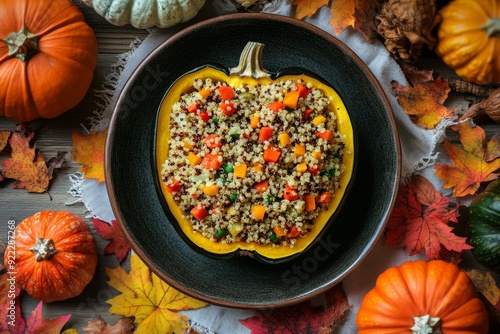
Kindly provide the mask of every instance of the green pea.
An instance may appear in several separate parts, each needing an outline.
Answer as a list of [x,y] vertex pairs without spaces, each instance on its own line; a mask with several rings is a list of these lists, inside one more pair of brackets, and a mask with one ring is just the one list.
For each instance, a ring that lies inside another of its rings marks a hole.
[[240,136],[240,134],[238,133],[235,133],[231,134],[232,139],[235,140],[239,138]]
[[235,202],[237,200],[238,196],[236,193],[232,193],[230,196],[230,200],[233,202]]
[[275,197],[273,195],[269,195],[266,200],[268,204],[272,204],[275,200]]
[[218,239],[219,239],[225,236],[226,234],[227,236],[228,230],[226,229],[220,229],[215,233],[215,237]]
[[278,238],[276,234],[274,232],[270,235],[269,239],[270,237],[271,242],[275,243],[278,242]]
[[219,119],[216,117],[212,117],[211,120],[212,123],[217,124],[219,123]]
[[334,169],[329,169],[331,170],[323,171],[319,174],[322,176],[327,176],[329,178],[333,178],[331,177],[335,176],[336,170]]
[[225,173],[232,173],[234,171],[234,167],[232,165],[228,164],[229,165],[225,165],[223,168]]

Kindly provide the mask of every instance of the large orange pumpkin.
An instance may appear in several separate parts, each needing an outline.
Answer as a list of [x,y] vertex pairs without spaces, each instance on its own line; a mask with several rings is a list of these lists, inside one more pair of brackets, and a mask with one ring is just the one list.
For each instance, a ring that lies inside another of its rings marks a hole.
[[70,0],[2,0],[0,7],[0,117],[5,117],[19,121],[28,121],[38,118],[52,118],[60,115],[77,105],[84,97],[91,83],[97,59],[97,42],[93,31],[85,22],[81,11]]
[[13,252],[5,252],[4,258],[6,265],[10,266],[15,275],[16,285],[34,298],[47,302],[63,300],[76,296],[82,292],[86,285],[90,282],[94,275],[97,263],[97,249],[95,241],[86,222],[72,213],[65,211],[53,211],[45,210],[25,219],[16,227],[14,236],[15,244],[15,258],[13,263],[11,257]]
[[427,261],[412,261],[404,263],[400,266],[389,268],[378,277],[374,288],[367,293],[363,299],[356,320],[360,334],[423,333],[434,333],[455,334],[464,333],[488,333],[488,316],[485,306],[479,298],[474,285],[465,272],[461,271],[457,266],[440,260]]

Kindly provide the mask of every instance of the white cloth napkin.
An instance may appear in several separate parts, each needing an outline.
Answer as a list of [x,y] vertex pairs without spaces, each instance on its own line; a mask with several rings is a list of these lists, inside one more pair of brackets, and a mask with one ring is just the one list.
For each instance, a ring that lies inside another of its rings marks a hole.
[[[403,84],[407,82],[400,68],[380,41],[369,43],[354,29],[349,28],[336,37],[347,45],[363,60],[379,81],[392,105],[402,146],[402,175],[404,179],[418,171],[427,177],[440,189],[441,185],[439,180],[433,178],[432,167],[439,155],[435,151],[435,147],[443,138],[446,124],[442,123],[435,130],[427,130],[414,125],[398,104],[391,91],[391,81],[396,80]],[[360,266],[342,282],[351,308],[337,333],[356,333],[355,317],[362,298],[374,285],[377,276],[390,266],[398,265],[409,260],[425,259],[425,255],[408,256],[406,251],[392,247],[386,247],[382,239]],[[100,104],[96,113],[98,117],[90,123],[93,130],[102,130],[108,125],[116,95],[132,71],[153,48],[177,31],[178,27],[167,29],[153,29],[144,41],[138,41],[131,51],[122,57],[105,85],[115,87],[112,91],[99,91],[100,97],[104,102]],[[215,306],[210,306],[202,309],[183,312],[190,318],[194,329],[204,333],[250,333],[250,330],[240,324],[238,320],[253,316],[253,311],[231,309]],[[83,202],[89,210],[89,215],[110,222],[114,217],[109,201],[103,201],[107,196],[105,184],[97,184],[93,179],[84,179],[80,173],[70,176],[73,183],[70,193],[77,199],[70,203]],[[227,0],[215,0],[207,3],[196,20],[222,15],[237,11],[233,3]],[[330,8],[325,6],[311,18],[304,19],[335,36],[333,29],[329,24],[331,15]],[[294,9],[287,0],[275,0],[265,6],[264,12],[293,17]]]

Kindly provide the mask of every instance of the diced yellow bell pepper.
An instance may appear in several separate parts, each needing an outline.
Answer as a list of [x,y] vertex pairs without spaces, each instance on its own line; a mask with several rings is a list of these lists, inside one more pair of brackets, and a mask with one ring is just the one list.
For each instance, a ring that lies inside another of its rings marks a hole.
[[255,205],[251,207],[251,211],[253,214],[253,218],[256,220],[263,220],[265,215],[265,206],[263,205]]
[[298,166],[297,164],[296,171],[300,173],[305,173],[303,172],[307,171],[307,165],[304,161],[304,163],[300,163]]
[[319,115],[315,117],[312,122],[315,126],[318,126],[326,121],[326,118],[324,116],[320,115]]
[[226,212],[227,216],[232,216],[236,214],[236,210],[234,206],[232,206],[228,208]]
[[219,187],[217,185],[213,184],[214,185],[204,186],[202,190],[204,193],[205,194],[209,196],[213,196],[217,195],[219,191]]
[[258,127],[260,120],[259,116],[255,115],[251,117],[251,121],[250,123],[251,127],[255,129],[256,128]]
[[290,144],[290,138],[288,134],[286,133],[283,133],[279,134],[279,141],[281,146],[284,147],[285,147]]
[[206,99],[210,94],[210,88],[207,88],[203,89],[199,91],[198,92],[202,98]]
[[277,225],[273,227],[273,230],[277,237],[287,236],[285,235],[287,234],[285,228],[279,225]]
[[323,160],[322,159],[322,153],[320,151],[316,151],[316,150],[312,152],[312,154],[314,158],[315,159],[319,161]]
[[183,145],[186,149],[191,150],[194,148],[194,144],[189,141],[188,139],[184,139],[183,141]]
[[192,152],[189,152],[187,159],[191,165],[199,165],[202,161],[203,159]]
[[243,224],[239,223],[233,223],[228,226],[228,229],[231,234],[231,235],[236,236],[243,230]]
[[283,104],[287,107],[294,109],[296,109],[298,105],[298,101],[300,93],[297,91],[292,91],[285,93],[283,100]]
[[305,145],[300,144],[296,144],[294,152],[294,155],[298,157],[303,156],[305,153]]
[[252,166],[253,172],[258,173],[263,173],[264,171],[264,167],[262,165],[256,164],[258,165],[254,165],[253,168]]
[[233,176],[236,177],[241,178],[245,178],[247,173],[247,165],[243,163],[236,163],[234,167]]

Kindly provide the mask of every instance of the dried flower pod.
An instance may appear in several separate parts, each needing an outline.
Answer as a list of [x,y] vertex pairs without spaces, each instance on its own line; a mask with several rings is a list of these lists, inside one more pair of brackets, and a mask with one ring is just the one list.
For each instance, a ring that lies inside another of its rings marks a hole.
[[410,63],[416,61],[420,56],[425,45],[432,51],[437,40],[432,36],[432,32],[437,22],[436,9],[435,0],[422,0],[418,1],[410,0],[388,0],[383,5],[380,14],[375,17],[381,22],[377,27],[378,33],[385,38],[384,44],[397,60],[402,60]]
[[490,119],[500,124],[500,88],[497,88],[490,94],[486,100],[482,101],[471,106],[459,119],[462,120],[470,118],[476,123],[480,123],[486,121]]

